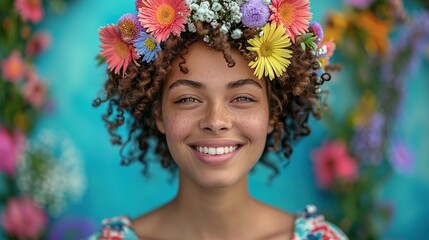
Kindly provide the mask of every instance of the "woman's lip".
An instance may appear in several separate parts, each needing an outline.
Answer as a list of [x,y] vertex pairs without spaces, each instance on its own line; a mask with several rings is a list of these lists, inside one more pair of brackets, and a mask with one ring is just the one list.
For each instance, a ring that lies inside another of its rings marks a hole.
[[233,151],[228,153],[221,154],[211,155],[204,153],[202,153],[195,149],[195,147],[191,147],[192,150],[196,156],[202,163],[213,166],[217,166],[222,165],[226,163],[241,149],[241,145],[237,145],[239,146]]

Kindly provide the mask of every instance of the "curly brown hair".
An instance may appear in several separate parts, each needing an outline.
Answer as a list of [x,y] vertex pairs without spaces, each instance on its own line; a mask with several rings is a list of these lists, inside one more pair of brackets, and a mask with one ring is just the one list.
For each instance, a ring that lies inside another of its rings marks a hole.
[[[232,40],[226,35],[217,30],[212,30],[209,25],[196,22],[197,33],[182,32],[180,36],[173,36],[161,44],[162,49],[155,60],[149,63],[143,62],[138,66],[131,63],[124,75],[118,75],[108,71],[108,78],[104,85],[105,97],[94,99],[94,106],[98,106],[104,102],[108,103],[107,112],[102,116],[114,144],[121,145],[121,151],[122,164],[127,165],[136,160],[144,165],[143,172],[147,172],[150,153],[155,153],[164,168],[172,170],[176,168],[167,147],[165,136],[156,129],[155,122],[155,115],[160,106],[162,95],[163,84],[172,67],[171,62],[178,57],[182,59],[178,65],[184,73],[188,71],[184,57],[188,51],[188,46],[194,42],[210,39],[209,45],[214,49],[222,52],[229,67],[233,67],[235,63],[231,55],[231,49],[238,49],[243,57],[249,61],[255,59],[256,55],[246,49],[248,39],[252,38],[260,30],[252,29],[247,29],[240,40]],[[287,162],[292,153],[292,142],[311,133],[308,124],[309,116],[313,115],[316,119],[320,118],[319,87],[323,82],[330,79],[330,75],[325,72],[321,79],[316,72],[321,67],[314,53],[310,48],[303,50],[300,45],[304,39],[297,37],[291,47],[293,54],[290,65],[282,76],[267,82],[267,89],[269,98],[270,116],[274,124],[274,130],[268,137],[264,153],[271,151],[280,151],[284,157],[283,161]],[[278,166],[267,158],[263,156],[259,162],[273,169],[275,176],[278,172]],[[127,133],[127,140],[123,141],[118,131],[121,125],[126,125]],[[129,117],[125,124],[125,116]]]

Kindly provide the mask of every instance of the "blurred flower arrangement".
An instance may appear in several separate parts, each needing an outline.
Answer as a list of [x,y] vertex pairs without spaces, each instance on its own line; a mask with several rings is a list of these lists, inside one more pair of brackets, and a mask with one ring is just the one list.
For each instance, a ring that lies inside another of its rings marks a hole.
[[412,14],[408,14],[401,0],[346,0],[342,11],[329,13],[325,35],[326,40],[334,40],[337,49],[336,53],[337,61],[345,64],[348,75],[343,81],[348,81],[356,93],[356,103],[348,111],[345,119],[328,112],[325,117],[330,136],[321,147],[312,151],[312,156],[317,184],[323,190],[331,193],[338,204],[338,209],[333,210],[329,218],[341,227],[351,239],[380,239],[383,230],[394,213],[393,205],[381,200],[378,189],[395,173],[406,173],[413,170],[413,155],[406,143],[395,134],[395,127],[402,111],[402,103],[409,74],[415,69],[418,62],[424,58],[421,54],[429,49],[429,7],[427,1],[410,1],[406,3],[421,6]]
[[[34,62],[41,53],[49,47],[51,40],[49,33],[40,29],[37,24],[41,22],[48,11],[57,12],[65,9],[68,0],[1,0],[0,5],[0,177],[0,229],[1,239],[45,239],[49,235],[59,236],[67,231],[75,231],[75,237],[79,237],[77,229],[73,229],[62,224],[61,228],[52,223],[53,219],[59,216],[71,200],[76,200],[81,197],[85,188],[85,179],[82,170],[81,157],[69,138],[46,130],[39,133],[37,137],[31,138],[38,119],[43,114],[47,114],[52,107],[52,103],[48,98],[48,88],[46,82],[38,75]],[[91,233],[86,231],[82,236]]]

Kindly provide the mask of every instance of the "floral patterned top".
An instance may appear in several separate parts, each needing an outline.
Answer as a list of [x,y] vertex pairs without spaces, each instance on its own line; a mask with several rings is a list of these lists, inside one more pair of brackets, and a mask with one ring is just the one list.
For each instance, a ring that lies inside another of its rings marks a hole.
[[[294,232],[292,240],[348,240],[347,236],[335,225],[324,220],[323,215],[317,214],[315,206],[309,204],[304,211],[297,214],[294,225]],[[120,216],[103,220],[102,225],[102,229],[97,233],[90,236],[87,240],[139,240],[132,228],[130,219],[126,216]]]

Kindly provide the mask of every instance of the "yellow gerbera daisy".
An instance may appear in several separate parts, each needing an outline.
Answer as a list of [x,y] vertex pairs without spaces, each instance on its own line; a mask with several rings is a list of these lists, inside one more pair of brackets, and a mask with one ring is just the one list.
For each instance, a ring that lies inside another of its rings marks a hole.
[[256,35],[253,39],[249,39],[248,42],[251,46],[246,47],[248,50],[257,52],[258,56],[255,60],[250,62],[249,65],[251,68],[255,68],[254,75],[260,79],[264,76],[269,76],[270,81],[271,80],[282,75],[290,64],[291,63],[289,59],[292,57],[292,51],[286,48],[292,45],[289,36],[285,34],[285,29],[281,23],[278,27],[276,23],[267,23],[262,29],[262,36]]

